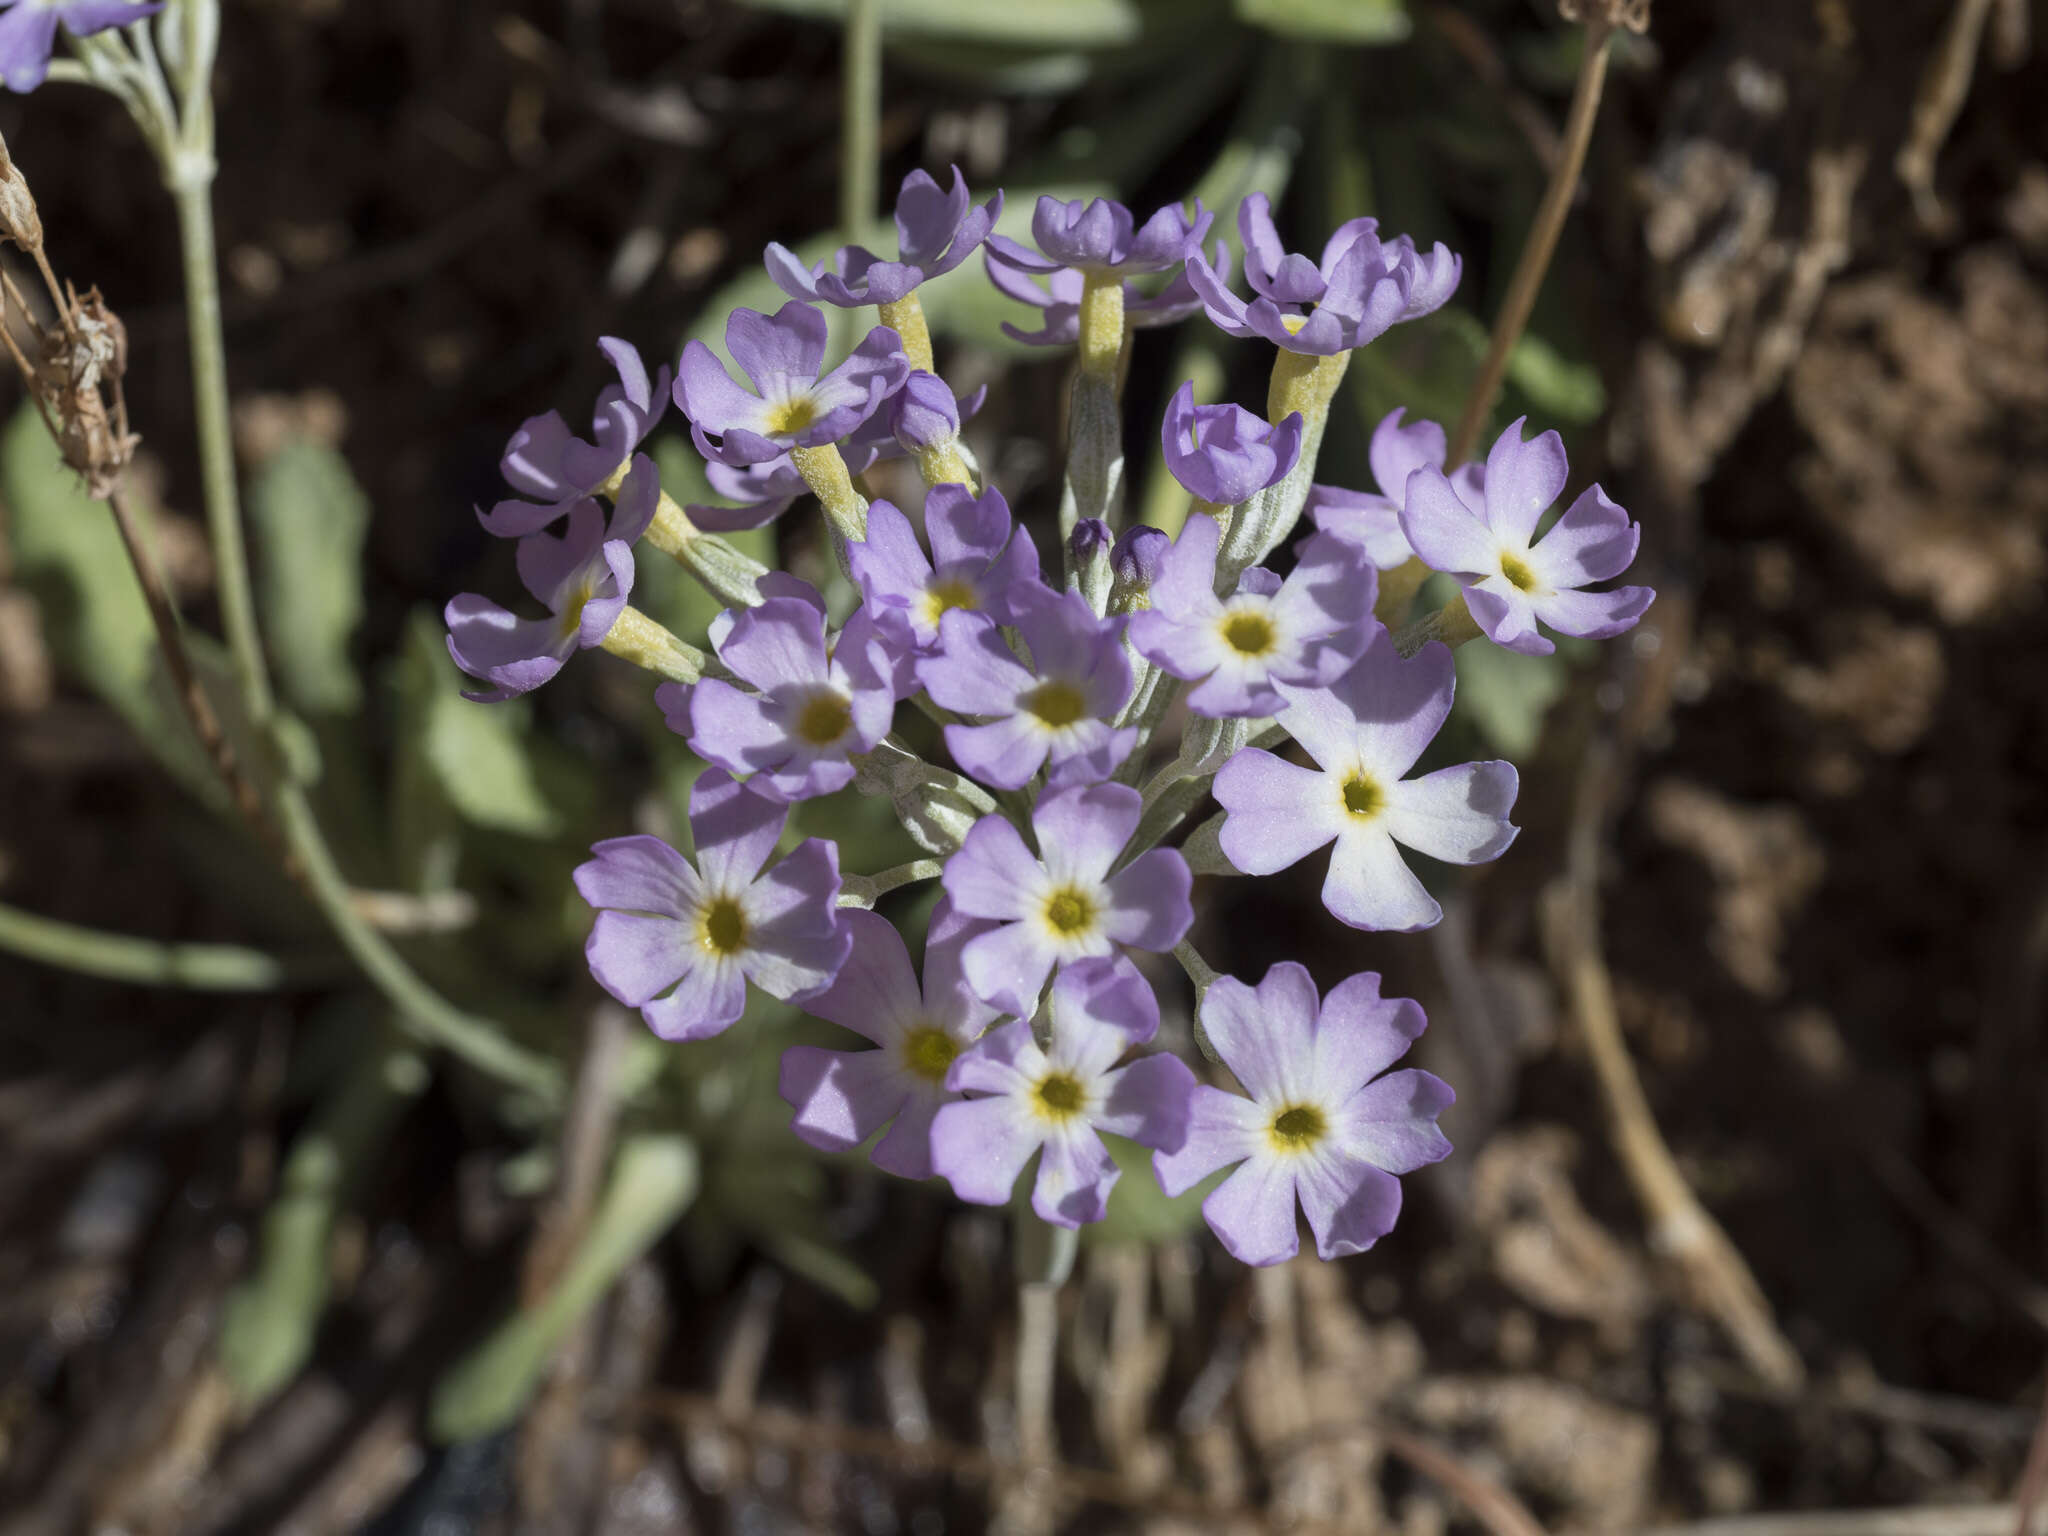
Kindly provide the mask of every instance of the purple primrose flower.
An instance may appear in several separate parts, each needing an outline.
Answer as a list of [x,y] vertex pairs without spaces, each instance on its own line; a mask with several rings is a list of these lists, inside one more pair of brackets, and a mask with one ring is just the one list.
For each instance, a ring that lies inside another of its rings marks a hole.
[[677,404],[692,423],[692,436],[703,456],[735,466],[764,463],[794,447],[815,447],[837,442],[870,418],[910,372],[898,333],[886,327],[874,327],[840,366],[820,376],[830,330],[824,314],[811,305],[792,300],[771,316],[744,308],[735,308],[725,327],[728,350],[755,387],[752,392],[736,383],[706,343],[694,339],[685,346],[674,388]]
[[785,454],[756,464],[732,466],[715,459],[705,461],[706,479],[718,494],[739,505],[731,506],[689,504],[684,509],[694,526],[717,534],[763,527],[786,511],[808,488],[792,460]]
[[1500,434],[1489,453],[1478,499],[1434,469],[1420,469],[1412,478],[1399,520],[1409,542],[1430,567],[1456,575],[1465,585],[1466,604],[1479,628],[1506,649],[1533,655],[1552,653],[1555,645],[1537,631],[1538,620],[1563,634],[1606,639],[1633,627],[1655,596],[1650,587],[1632,586],[1601,592],[1582,590],[1590,584],[1617,576],[1634,560],[1641,528],[1595,484],[1580,494],[1540,541],[1535,539],[1536,524],[1565,487],[1568,460],[1555,430],[1523,442],[1521,417]]
[[660,489],[654,465],[645,455],[635,455],[607,527],[602,507],[593,497],[572,503],[562,537],[535,531],[518,540],[515,559],[522,583],[550,612],[546,619],[522,619],[479,594],[463,593],[450,600],[444,611],[449,652],[461,670],[494,686],[463,695],[477,702],[500,702],[530,692],[552,678],[576,650],[600,646],[627,605],[635,578],[632,545],[652,519]]
[[1356,547],[1324,533],[1304,542],[1295,568],[1284,580],[1263,567],[1244,570],[1230,599],[1214,594],[1219,527],[1214,517],[1198,514],[1189,517],[1150,589],[1150,608],[1133,615],[1130,633],[1133,647],[1171,675],[1196,683],[1187,700],[1194,712],[1211,717],[1271,716],[1287,705],[1276,683],[1312,688],[1330,685],[1352,666],[1368,642],[1376,590],[1375,573]]
[[600,841],[573,875],[578,891],[599,913],[585,949],[592,975],[614,998],[639,1010],[654,1033],[668,1040],[696,1040],[720,1033],[742,1015],[748,981],[772,997],[799,1002],[825,991],[846,961],[854,939],[835,908],[841,885],[835,844],[812,837],[764,871],[788,818],[788,807],[713,767],[700,776],[692,792],[689,820],[697,854],[695,866],[658,837],[636,835]]
[[1014,525],[1002,494],[991,487],[978,499],[958,484],[940,484],[927,493],[924,518],[933,553],[927,558],[907,517],[891,503],[881,500],[870,504],[867,540],[848,544],[848,565],[868,607],[880,616],[899,615],[918,651],[935,650],[943,615],[953,611],[985,614],[1000,624],[1016,623],[1026,594],[1040,585],[1037,551],[1026,529]]
[[1034,211],[1031,231],[1039,250],[1035,251],[1002,235],[990,234],[985,245],[989,259],[1022,272],[1048,276],[1068,267],[1084,272],[1134,274],[1163,271],[1180,265],[1191,250],[1199,257],[1200,245],[1215,217],[1196,200],[1192,220],[1175,204],[1160,209],[1140,228],[1128,207],[1106,199],[1064,201],[1041,195]]
[[75,38],[134,23],[162,10],[162,3],[128,3],[124,0],[0,0],[0,9],[8,12],[0,18],[0,80],[8,89],[20,93],[31,92],[45,81],[52,56],[59,22]]
[[[1026,331],[1006,321],[1001,328],[1012,339],[1030,346],[1070,346],[1078,342],[1080,302],[1086,285],[1083,273],[1069,266],[1050,273],[1043,287],[1032,277],[995,259],[984,251],[984,267],[990,279],[999,292],[1042,311],[1043,323],[1038,331]],[[1203,309],[1203,304],[1182,268],[1157,292],[1147,295],[1136,282],[1127,280],[1123,286],[1123,306],[1126,323],[1139,329],[1172,325]],[[1219,239],[1213,248],[1213,266],[1227,282],[1233,263],[1228,245]]]
[[[1376,568],[1390,571],[1415,556],[1400,523],[1409,479],[1418,468],[1442,470],[1446,455],[1446,435],[1440,424],[1425,419],[1404,424],[1404,408],[1396,408],[1377,425],[1370,440],[1369,460],[1379,494],[1359,492],[1322,484],[1311,485],[1304,509],[1320,529],[1359,545]],[[1468,462],[1448,477],[1467,505],[1482,507],[1483,466]]]
[[942,1107],[931,1125],[932,1162],[962,1200],[989,1205],[1005,1204],[1032,1154],[1042,1151],[1032,1197],[1033,1210],[1048,1223],[1070,1228],[1101,1219],[1119,1171],[1099,1132],[1122,1135],[1167,1154],[1180,1149],[1195,1078],[1178,1056],[1147,1054],[1118,1069],[1117,1060],[1156,1035],[1160,1015],[1154,993],[1127,959],[1087,960],[1064,971],[1053,986],[1050,1046],[1041,1050],[1026,1019],[999,1026],[959,1056],[946,1080],[949,1087],[977,1095]]
[[847,1051],[795,1045],[782,1053],[780,1095],[797,1110],[792,1128],[802,1140],[825,1151],[842,1152],[855,1148],[892,1120],[894,1124],[873,1150],[872,1161],[886,1171],[912,1180],[932,1177],[931,1123],[941,1106],[960,1097],[945,1081],[956,1059],[999,1015],[974,995],[961,972],[961,948],[988,925],[961,917],[943,897],[930,918],[922,988],[896,925],[872,912],[853,908],[840,915],[853,940],[850,955],[830,988],[804,1004],[806,1011],[865,1037],[880,1049]]
[[1382,243],[1374,218],[1355,218],[1340,226],[1327,242],[1320,264],[1283,248],[1274,225],[1267,196],[1255,192],[1240,204],[1237,220],[1246,251],[1246,274],[1256,296],[1248,303],[1232,295],[1223,277],[1194,250],[1187,259],[1187,273],[1212,322],[1231,336],[1264,338],[1282,349],[1310,355],[1332,355],[1365,345],[1397,323],[1429,314],[1447,301],[1460,279],[1461,262],[1439,241],[1425,257],[1407,236]]
[[954,269],[983,242],[1002,211],[1003,195],[1000,191],[980,209],[971,209],[967,184],[955,165],[951,190],[946,192],[922,169],[911,172],[902,183],[894,211],[900,259],[890,262],[859,246],[842,246],[829,262],[810,267],[781,243],[769,243],[764,259],[771,279],[789,296],[848,308],[899,301],[922,283]]
[[1327,909],[1351,927],[1412,932],[1436,924],[1442,910],[1401,858],[1399,845],[1450,863],[1473,864],[1496,858],[1518,832],[1507,819],[1519,784],[1514,766],[1502,761],[1466,763],[1404,780],[1449,713],[1456,679],[1450,651],[1434,642],[1411,659],[1401,660],[1385,627],[1377,626],[1358,664],[1333,685],[1315,690],[1276,685],[1288,702],[1276,720],[1319,766],[1303,768],[1259,748],[1245,748],[1232,757],[1215,779],[1214,794],[1227,814],[1220,835],[1221,850],[1241,872],[1271,875],[1335,841],[1322,894]]
[[1192,381],[1186,381],[1170,400],[1163,420],[1162,444],[1166,465],[1178,483],[1196,497],[1219,506],[1234,506],[1285,477],[1299,457],[1303,427],[1301,414],[1291,413],[1276,427],[1236,404],[1195,406]]
[[524,499],[506,499],[478,515],[486,530],[499,537],[522,537],[548,525],[584,497],[595,493],[624,468],[667,409],[672,371],[665,365],[651,378],[638,351],[626,341],[607,337],[598,343],[619,377],[600,391],[594,412],[592,442],[574,436],[561,414],[552,411],[528,419],[513,434],[499,463],[504,480]]
[[969,775],[1001,789],[1021,789],[1041,766],[1049,764],[1049,781],[1056,785],[1095,782],[1114,772],[1136,743],[1135,727],[1115,728],[1109,722],[1129,697],[1133,675],[1122,642],[1123,620],[1098,618],[1080,593],[1040,589],[1033,599],[1015,602],[1014,624],[1030,651],[1031,665],[1019,661],[989,617],[956,609],[939,616],[939,651],[916,661],[917,677],[933,700],[945,708],[984,719],[983,725],[948,724],[944,733],[949,752]]
[[762,578],[764,601],[743,611],[722,611],[711,627],[713,646],[727,669],[758,691],[750,693],[711,677],[692,685],[664,684],[655,693],[672,729],[687,735],[693,751],[730,772],[755,775],[748,783],[774,800],[797,801],[843,789],[856,776],[850,755],[871,750],[890,727],[896,701],[892,667],[877,652],[881,643],[871,620],[855,619],[828,650],[823,603],[811,587],[793,578]]
[[1150,849],[1112,875],[1111,868],[1138,825],[1142,811],[1139,791],[1117,783],[1054,790],[1040,797],[1032,812],[1032,826],[1041,854],[1033,855],[1015,826],[998,814],[978,819],[942,872],[943,887],[962,913],[1002,924],[968,942],[964,955],[965,973],[978,996],[1023,1019],[1031,1015],[1050,971],[1078,961],[1111,955],[1120,947],[1163,952],[1178,943],[1192,923],[1191,874],[1179,851]]
[[1205,1085],[1195,1087],[1183,1145],[1154,1155],[1155,1172],[1168,1195],[1179,1195],[1222,1167],[1240,1165],[1203,1202],[1204,1217],[1228,1250],[1246,1265],[1270,1265],[1293,1257],[1298,1248],[1296,1203],[1305,1209],[1322,1259],[1333,1259],[1365,1250],[1394,1226],[1402,1201],[1397,1176],[1443,1159],[1452,1149],[1435,1122],[1456,1096],[1439,1078],[1415,1068],[1386,1073],[1426,1027],[1422,1009],[1411,1000],[1381,998],[1379,975],[1361,972],[1336,985],[1321,1003],[1306,967],[1284,961],[1271,967],[1256,989],[1229,976],[1216,979],[1202,999],[1201,1018],[1209,1043],[1247,1091],[1247,1098]]

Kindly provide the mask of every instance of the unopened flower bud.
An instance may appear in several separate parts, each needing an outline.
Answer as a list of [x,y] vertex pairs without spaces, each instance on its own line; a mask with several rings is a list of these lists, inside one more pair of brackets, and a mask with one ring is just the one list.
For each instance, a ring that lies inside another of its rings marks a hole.
[[1113,578],[1112,552],[1113,540],[1107,524],[1100,519],[1088,518],[1079,520],[1069,538],[1070,568],[1072,573],[1069,586],[1079,592],[1097,614],[1102,614],[1108,601]]
[[1109,608],[1111,613],[1128,614],[1151,608],[1150,589],[1160,574],[1162,558],[1173,542],[1162,529],[1139,524],[1127,530],[1118,539],[1111,555],[1113,579]]
[[960,425],[959,408],[952,391],[938,376],[928,371],[913,371],[890,403],[890,428],[898,442],[912,454],[950,442],[957,436]]

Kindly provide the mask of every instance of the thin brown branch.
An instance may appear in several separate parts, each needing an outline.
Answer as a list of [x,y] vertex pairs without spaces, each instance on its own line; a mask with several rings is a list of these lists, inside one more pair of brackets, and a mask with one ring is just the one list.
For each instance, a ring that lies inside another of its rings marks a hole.
[[1446,470],[1469,458],[1498,395],[1510,351],[1523,332],[1569,211],[1590,142],[1604,85],[1614,21],[1597,5],[1585,21],[1584,50],[1564,132],[1563,152],[1552,167],[1549,180],[1493,328],[1488,349],[1448,447]]
[[[875,1461],[913,1473],[938,1471],[962,1482],[992,1484],[1037,1473],[1050,1476],[1062,1493],[1089,1502],[1207,1522],[1245,1521],[1270,1530],[1274,1519],[1255,1507],[1216,1503],[1175,1488],[1135,1484],[1109,1472],[1058,1461],[1039,1468],[940,1438],[908,1442],[893,1435],[771,1407],[757,1407],[742,1416],[723,1413],[715,1395],[654,1389],[636,1399],[640,1410],[669,1418],[679,1429],[722,1431],[743,1440],[791,1449],[826,1450]],[[1494,1536],[1544,1536],[1543,1528],[1510,1493],[1471,1470],[1430,1441],[1377,1421],[1362,1419],[1354,1424],[1328,1427],[1303,1437],[1302,1442],[1335,1434],[1374,1434],[1391,1452],[1446,1489]],[[1295,1536],[1337,1529],[1317,1521],[1289,1520],[1285,1528]]]
[[1619,748],[1602,735],[1589,748],[1583,765],[1566,872],[1547,898],[1543,915],[1550,963],[1591,1062],[1606,1107],[1613,1146],[1645,1211],[1650,1246],[1677,1269],[1697,1305],[1720,1323],[1751,1368],[1768,1383],[1790,1391],[1804,1382],[1804,1365],[1776,1325],[1769,1304],[1739,1251],[1693,1192],[1661,1132],[1624,1039],[1602,946],[1597,880],[1601,836],[1618,768]]
[[106,497],[147,606],[178,703],[206,755],[227,788],[236,808],[296,883],[301,871],[270,815],[260,790],[244,771],[209,697],[195,671],[183,641],[182,626],[145,546],[124,492],[116,488]]

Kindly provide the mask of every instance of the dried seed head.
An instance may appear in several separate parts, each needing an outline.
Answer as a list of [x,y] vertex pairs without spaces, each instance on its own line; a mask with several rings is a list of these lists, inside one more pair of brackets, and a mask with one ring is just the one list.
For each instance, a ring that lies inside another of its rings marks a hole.
[[11,240],[32,254],[40,254],[43,242],[43,232],[35,201],[24,178],[13,162],[4,141],[0,138],[0,236]]

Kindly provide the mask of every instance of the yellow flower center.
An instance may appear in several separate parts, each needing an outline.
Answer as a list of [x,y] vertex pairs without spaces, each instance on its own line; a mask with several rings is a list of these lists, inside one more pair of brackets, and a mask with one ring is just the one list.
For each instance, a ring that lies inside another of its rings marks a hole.
[[1510,553],[1503,553],[1501,560],[1501,573],[1508,582],[1519,591],[1526,593],[1532,591],[1537,585],[1536,575],[1525,561]]
[[1227,614],[1219,630],[1225,643],[1244,657],[1254,659],[1264,656],[1274,648],[1277,638],[1274,626],[1266,615],[1254,610],[1241,610]]
[[1365,819],[1375,816],[1385,807],[1385,795],[1377,782],[1360,771],[1356,771],[1342,783],[1342,796],[1345,809],[1354,816]]
[[808,697],[797,714],[793,727],[798,738],[811,747],[826,747],[838,742],[851,725],[850,702],[838,691],[821,689]]
[[1053,681],[1042,684],[1023,697],[1023,707],[1048,727],[1056,729],[1071,726],[1086,714],[1086,701],[1080,689],[1069,682]]
[[583,611],[594,595],[594,583],[586,577],[567,593],[557,613],[558,634],[565,639],[577,633],[580,627]]
[[909,1031],[901,1042],[905,1064],[914,1075],[934,1083],[942,1083],[960,1048],[953,1038],[937,1027],[926,1025]]
[[794,435],[803,431],[812,425],[818,416],[816,405],[809,396],[800,394],[792,397],[769,409],[764,419],[764,425],[768,436]]
[[1280,317],[1281,323],[1290,335],[1298,334],[1308,321],[1309,316],[1305,314],[1298,315],[1284,315]]
[[1078,1079],[1064,1072],[1054,1072],[1040,1081],[1035,1090],[1036,1105],[1041,1115],[1050,1121],[1061,1122],[1073,1118],[1081,1109],[1085,1100],[1085,1090]]
[[1312,1104],[1297,1104],[1286,1107],[1272,1117],[1268,1127],[1269,1141],[1275,1150],[1284,1153],[1301,1153],[1312,1149],[1328,1132],[1327,1117],[1321,1108]]
[[956,610],[975,611],[979,608],[978,594],[971,583],[961,577],[937,578],[927,586],[923,599],[923,619],[929,625],[935,629],[945,612]]
[[1064,938],[1072,938],[1090,931],[1098,921],[1095,902],[1088,893],[1071,886],[1057,891],[1047,900],[1044,910],[1045,921],[1055,933]]
[[698,942],[721,957],[731,956],[745,947],[748,931],[747,919],[738,901],[730,897],[717,897],[703,909],[698,918]]

